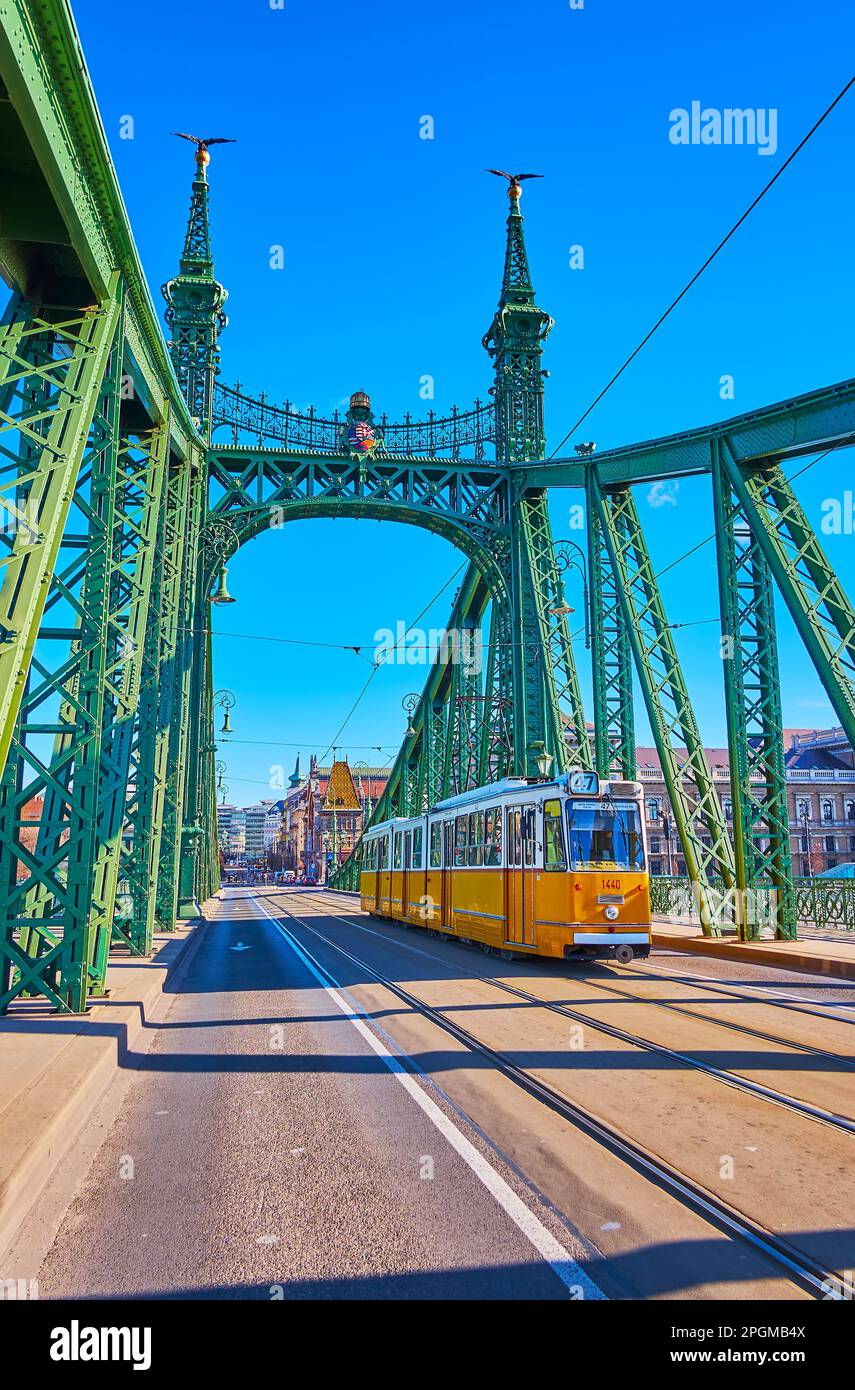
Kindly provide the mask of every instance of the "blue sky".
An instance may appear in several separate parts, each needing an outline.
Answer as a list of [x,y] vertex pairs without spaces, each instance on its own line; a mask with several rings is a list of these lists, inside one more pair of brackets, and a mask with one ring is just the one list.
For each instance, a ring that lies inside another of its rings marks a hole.
[[[548,435],[554,446],[846,81],[855,20],[837,0],[721,0],[710,6],[675,0],[586,0],[581,11],[561,0],[346,4],[341,0],[181,1],[150,0],[144,8],[78,0],[74,10],[142,259],[154,294],[177,267],[193,169],[191,148],[168,134],[175,129],[236,137],[239,143],[214,151],[210,175],[216,271],[229,291],[230,325],[222,339],[223,379],[327,413],[358,387],[370,391],[377,412],[423,414],[419,378],[434,376],[438,412],[485,396],[491,373],[480,339],[492,316],[501,277],[506,196],[485,165],[543,172],[522,199],[537,301],[557,319],[546,353]],[[853,90],[581,430],[601,448],[703,424],[853,375]],[[233,561],[229,580],[239,603],[215,613],[217,681],[236,693],[236,741],[226,752],[232,798],[243,804],[266,794],[270,767],[325,751],[371,670],[352,653],[293,645],[299,639],[370,646],[376,629],[414,618],[463,561],[448,544],[419,530],[371,522],[297,522],[255,540]],[[725,737],[718,644],[713,546],[708,545],[662,580],[670,618],[692,624],[676,634],[705,738],[720,745]],[[676,146],[669,141],[669,112],[697,100],[705,106],[777,109],[777,153],[762,155],[755,146]],[[353,762],[396,750],[405,724],[400,700],[422,686],[423,670],[403,667],[380,671],[340,738]],[[685,480],[671,503],[653,507],[642,489],[639,501],[656,562],[663,566],[713,530],[708,481]],[[824,695],[782,614],[785,724],[811,728],[834,721]],[[823,498],[841,494],[849,455],[810,470],[796,485],[816,525]],[[852,537],[828,538],[828,550],[850,588],[855,580]],[[552,499],[556,534],[565,536],[572,493]],[[452,584],[423,620],[440,626],[449,611]],[[585,270],[569,269],[569,247],[584,246]],[[284,270],[269,269],[269,248],[284,246]],[[720,400],[721,375],[734,377],[734,400]],[[423,115],[434,117],[434,140],[418,137]],[[134,139],[119,139],[120,121],[133,116]]]

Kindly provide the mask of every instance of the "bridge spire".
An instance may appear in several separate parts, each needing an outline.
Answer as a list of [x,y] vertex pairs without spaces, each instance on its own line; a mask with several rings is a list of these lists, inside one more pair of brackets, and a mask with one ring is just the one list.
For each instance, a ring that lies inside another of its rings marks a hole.
[[228,321],[223,309],[228,293],[215,277],[210,235],[207,171],[211,156],[206,141],[196,140],[196,173],[192,184],[190,208],[178,275],[161,288],[167,304],[165,319],[172,335],[168,345],[178,381],[191,413],[204,440],[210,440],[214,378],[219,374],[219,336]]
[[541,369],[542,344],[554,324],[552,318],[537,306],[529,266],[520,207],[521,180],[537,175],[508,175],[503,171],[489,170],[508,179],[509,214],[507,220],[505,259],[499,304],[491,325],[481,342],[494,361],[495,375],[491,393],[494,397],[496,410],[497,458],[510,462],[524,462],[542,458],[545,447],[543,415],[543,373]]

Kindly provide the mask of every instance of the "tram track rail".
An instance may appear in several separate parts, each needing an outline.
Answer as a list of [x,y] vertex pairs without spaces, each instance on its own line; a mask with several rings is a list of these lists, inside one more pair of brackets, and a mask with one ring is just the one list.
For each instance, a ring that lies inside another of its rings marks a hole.
[[[631,1046],[654,1053],[674,1062],[705,1074],[737,1091],[752,1095],[809,1119],[850,1135],[855,1134],[855,1121],[740,1075],[621,1028],[597,1019],[566,1004],[544,998],[519,987],[464,968],[460,973],[474,981],[559,1015]],[[694,1022],[717,1024],[724,1028],[814,1056],[843,1064],[855,1069],[853,1060],[797,1042],[723,1020],[716,1020],[681,1009]],[[340,920],[356,929],[397,945],[402,949],[421,956],[450,971],[457,969],[433,953],[375,931],[352,919],[340,916]],[[664,1001],[648,1000],[636,995],[627,996],[620,991],[611,990],[612,996],[633,999],[642,1004],[669,1007]],[[595,988],[607,990],[607,986],[596,984]]]
[[[787,1012],[799,1013],[822,1020],[833,1020],[851,1026],[855,1025],[855,999],[849,1007],[851,1011],[847,1014],[832,1011],[837,1007],[832,1001],[825,1005],[786,993],[783,988],[768,988],[749,980],[738,982],[717,982],[713,977],[671,968],[651,959],[644,974],[638,969],[638,962],[621,968],[628,977],[634,976],[639,979],[654,979],[656,975],[663,975],[677,979],[700,991],[715,992],[740,1001],[773,1004]],[[336,902],[340,908],[342,897],[353,897],[359,902],[360,894],[349,890],[328,890],[314,891],[313,898],[324,896]],[[676,954],[671,947],[665,954]],[[448,939],[455,940],[455,936],[449,935]],[[774,982],[780,986],[785,982]]]
[[[353,965],[413,1011],[421,1015],[473,1053],[485,1059],[515,1085],[580,1130],[730,1238],[753,1248],[786,1273],[786,1277],[816,1299],[843,1299],[844,1282],[839,1272],[829,1269],[793,1245],[784,1237],[749,1217],[651,1151],[594,1114],[477,1037],[441,1009],[427,1003],[316,927],[270,894],[257,895],[271,903],[274,911],[263,908],[268,919],[299,949],[306,953],[306,944],[279,919],[284,916]],[[348,991],[321,962],[312,956],[313,965],[331,988]],[[402,1051],[401,1061],[413,1065]],[[365,1014],[366,1021],[371,1022],[370,1012]]]

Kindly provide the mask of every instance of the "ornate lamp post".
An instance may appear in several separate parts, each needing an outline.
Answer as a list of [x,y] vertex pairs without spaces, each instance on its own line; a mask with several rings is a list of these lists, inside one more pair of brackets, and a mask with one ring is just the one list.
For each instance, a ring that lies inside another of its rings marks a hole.
[[[555,560],[560,573],[565,573],[572,569],[578,569],[582,577],[583,588],[585,648],[590,649],[590,609],[586,557],[582,549],[576,542],[563,540],[555,544]],[[565,601],[563,579],[560,583],[560,592],[557,603],[549,610],[555,617],[564,617],[574,611]]]
[[673,876],[672,867],[672,833],[675,826],[670,813],[667,809],[663,809],[662,818],[662,824],[663,834],[666,843],[667,863],[667,871],[668,877]]
[[234,731],[230,719],[230,712],[236,704],[236,697],[232,692],[226,689],[221,689],[213,695],[212,705],[213,709],[223,708],[224,712],[224,718],[220,733],[224,735],[231,735]]
[[[353,770],[357,775],[360,799],[362,803],[363,829],[367,826],[371,813],[370,780],[370,770],[367,762],[361,761],[353,765]],[[366,794],[363,784],[363,773],[368,781],[368,793]]]
[[800,812],[799,817],[802,823],[804,842],[806,846],[806,850],[807,874],[808,878],[813,878],[811,843],[811,816],[809,803],[805,802],[802,806]]
[[418,707],[420,702],[420,696],[414,693],[410,693],[403,698],[402,707],[407,715],[408,719],[407,728],[405,733],[405,737],[409,738],[414,736],[416,732],[412,722],[412,718]]

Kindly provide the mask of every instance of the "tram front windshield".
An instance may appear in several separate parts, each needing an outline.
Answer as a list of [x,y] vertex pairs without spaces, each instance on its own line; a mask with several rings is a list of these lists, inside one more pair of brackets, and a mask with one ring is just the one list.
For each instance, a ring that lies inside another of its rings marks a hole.
[[640,871],[644,869],[644,854],[640,815],[637,803],[631,801],[609,800],[584,801],[574,800],[567,802],[568,834],[572,869],[625,869]]

